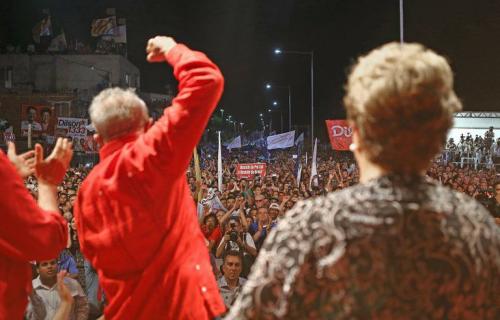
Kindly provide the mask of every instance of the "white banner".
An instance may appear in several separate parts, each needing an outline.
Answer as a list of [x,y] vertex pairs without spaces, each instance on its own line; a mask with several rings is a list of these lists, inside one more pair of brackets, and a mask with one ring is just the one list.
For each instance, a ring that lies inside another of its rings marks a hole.
[[59,117],[57,121],[56,128],[56,136],[68,137],[77,138],[85,138],[87,135],[87,128],[88,120],[83,118],[67,118]]
[[288,148],[294,146],[295,138],[295,131],[289,131],[291,132],[281,133],[283,134],[274,135],[267,137],[267,148],[268,150],[284,148]]

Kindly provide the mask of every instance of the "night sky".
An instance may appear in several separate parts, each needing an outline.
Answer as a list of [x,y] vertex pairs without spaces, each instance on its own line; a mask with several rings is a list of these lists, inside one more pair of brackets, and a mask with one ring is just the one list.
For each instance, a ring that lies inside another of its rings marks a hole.
[[[165,92],[166,84],[175,85],[169,66],[145,63],[144,48],[147,40],[154,35],[170,35],[191,47],[206,52],[220,67],[226,79],[225,91],[220,105],[240,122],[255,123],[258,113],[270,106],[272,100],[277,99],[281,107],[287,110],[287,90],[264,91],[264,82],[269,81],[292,86],[293,119],[296,124],[309,124],[310,92],[309,57],[292,55],[274,56],[273,49],[277,47],[290,50],[315,51],[315,94],[316,122],[344,116],[342,100],[346,71],[357,56],[381,44],[399,39],[399,0],[273,0],[135,1],[92,1],[86,0],[20,1],[2,0],[0,6],[0,46],[8,43],[25,45],[31,41],[31,30],[41,13],[41,8],[50,8],[53,18],[63,26],[68,40],[90,41],[90,23],[93,18],[105,16],[105,7],[116,7],[118,17],[127,18],[129,59],[141,70],[142,90],[148,92]],[[456,89],[464,104],[465,110],[500,111],[500,1],[490,0],[467,1],[449,0],[407,0],[405,6],[405,37],[408,42],[420,42],[449,58],[456,75]]]

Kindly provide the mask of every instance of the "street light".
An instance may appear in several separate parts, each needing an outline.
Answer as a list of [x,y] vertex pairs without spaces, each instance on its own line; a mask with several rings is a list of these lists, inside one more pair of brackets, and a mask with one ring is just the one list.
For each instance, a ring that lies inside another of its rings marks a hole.
[[274,51],[275,55],[287,54],[308,55],[310,58],[310,64],[311,84],[311,140],[312,146],[314,143],[314,51],[285,51],[278,48],[277,47]]
[[273,106],[277,106],[278,104],[278,102],[277,101],[273,101]]
[[221,112],[221,130],[225,129],[224,128],[224,109],[221,108],[220,110]]
[[[277,88],[283,88],[288,90],[288,130],[291,131],[292,127],[292,122],[291,105],[291,86],[289,85],[274,85]],[[266,89],[268,90],[272,89],[273,85],[271,85],[271,83],[266,83]]]
[[281,129],[281,134],[284,130],[283,129],[283,114],[282,110],[276,110],[268,109],[268,113],[270,113],[271,115],[271,122],[272,124],[272,113],[274,112],[278,112],[280,113]]

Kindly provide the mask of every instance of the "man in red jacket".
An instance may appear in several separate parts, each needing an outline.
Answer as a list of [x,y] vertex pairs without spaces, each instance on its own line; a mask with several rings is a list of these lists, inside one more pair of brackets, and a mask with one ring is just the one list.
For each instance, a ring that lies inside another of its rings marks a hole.
[[[67,224],[59,212],[57,200],[57,185],[62,181],[72,156],[71,144],[65,139],[59,138],[52,153],[47,159],[43,160],[43,150],[40,145],[36,145],[35,150],[21,155],[16,155],[14,144],[10,143],[8,155],[9,159],[0,150],[0,301],[0,319],[22,319],[28,302],[28,296],[32,289],[31,280],[31,269],[29,261],[49,259],[58,255],[66,247],[68,235]],[[22,179],[33,173],[37,176],[38,184],[38,205],[26,189]]]
[[174,74],[179,82],[179,93],[158,121],[151,127],[144,102],[131,91],[115,88],[105,90],[95,97],[89,109],[91,120],[96,129],[95,138],[101,146],[99,163],[88,176],[81,186],[75,206],[75,215],[82,252],[96,269],[104,292],[109,299],[109,303],[105,310],[105,319],[211,319],[223,313],[225,308],[219,294],[202,233],[198,224],[195,206],[185,176],[193,150],[201,136],[211,114],[220,98],[223,88],[223,78],[218,68],[202,53],[194,51],[168,37],[155,37],[147,43],[148,62],[168,62],[173,68]]

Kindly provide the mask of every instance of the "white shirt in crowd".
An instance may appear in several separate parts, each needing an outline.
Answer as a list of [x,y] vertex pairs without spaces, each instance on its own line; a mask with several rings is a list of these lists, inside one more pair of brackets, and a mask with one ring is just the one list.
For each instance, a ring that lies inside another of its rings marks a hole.
[[233,289],[231,289],[228,285],[226,280],[224,276],[222,276],[218,281],[218,286],[220,291],[221,297],[222,297],[227,308],[231,308],[230,307],[236,299],[243,286],[247,280],[244,278],[239,277],[238,286]]
[[[45,320],[52,320],[61,302],[59,295],[57,291],[57,287],[56,283],[52,288],[50,288],[41,283],[40,277],[36,277],[32,282],[34,293],[38,296],[41,301],[32,301],[31,296],[29,303],[27,313],[28,319],[37,319],[36,315],[36,311],[40,309],[41,306],[36,305],[37,303],[42,302],[46,313]],[[73,297],[86,297],[81,285],[75,280],[67,277],[63,279],[66,286],[67,286]],[[70,315],[69,320],[74,320],[74,311]]]

